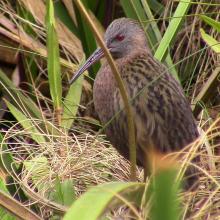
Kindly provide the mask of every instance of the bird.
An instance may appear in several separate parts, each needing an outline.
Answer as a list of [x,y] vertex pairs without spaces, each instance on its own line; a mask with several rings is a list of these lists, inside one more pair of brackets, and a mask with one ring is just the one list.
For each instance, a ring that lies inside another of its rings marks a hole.
[[[187,145],[194,141],[199,135],[196,123],[189,103],[180,84],[170,73],[167,67],[159,61],[155,59],[150,50],[144,31],[138,22],[129,18],[120,18],[115,20],[108,26],[104,36],[104,41],[115,62],[126,89],[127,95],[131,101],[132,111],[134,120],[137,156],[137,165],[144,167],[147,162],[146,155],[152,146],[156,152],[163,153],[168,153],[181,150]],[[104,128],[107,138],[118,151],[123,156],[128,159],[129,155],[127,119],[122,98],[116,81],[113,75],[109,64],[106,60],[99,70],[96,76],[93,88],[93,97],[95,109],[102,124],[110,123]],[[80,68],[70,81],[72,83],[86,70],[94,63],[104,57],[104,51],[99,47],[87,60],[84,65]]]

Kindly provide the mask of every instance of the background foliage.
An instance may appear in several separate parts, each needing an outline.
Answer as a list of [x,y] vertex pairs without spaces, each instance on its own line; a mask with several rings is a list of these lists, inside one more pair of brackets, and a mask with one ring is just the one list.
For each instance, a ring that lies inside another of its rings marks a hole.
[[[124,16],[138,20],[145,31],[151,49],[155,57],[166,64],[172,74],[181,84],[191,104],[194,115],[201,129],[201,138],[184,157],[180,168],[166,159],[159,159],[162,166],[156,167],[156,175],[143,184],[143,171],[137,167],[138,182],[129,182],[129,164],[110,145],[102,134],[102,128],[93,107],[92,92],[93,81],[100,64],[95,65],[69,88],[68,82],[73,73],[95,49],[97,45],[93,32],[77,6],[78,1],[58,0],[37,0],[1,0],[0,5],[0,100],[1,110],[0,115],[1,137],[0,213],[1,219],[15,219],[15,216],[24,219],[60,219],[65,215],[64,219],[96,219],[100,216],[104,219],[113,219],[119,216],[130,219],[161,219],[161,214],[169,219],[217,219],[220,203],[218,194],[220,186],[219,179],[219,95],[219,35],[220,29],[219,16],[220,6],[218,0],[177,1],[157,0],[113,0],[109,1],[97,0],[93,1],[81,0],[92,20],[101,35],[113,19]],[[190,162],[190,157],[200,155],[200,164],[196,164],[201,170],[200,185],[194,193],[182,192],[179,183],[182,174]]]

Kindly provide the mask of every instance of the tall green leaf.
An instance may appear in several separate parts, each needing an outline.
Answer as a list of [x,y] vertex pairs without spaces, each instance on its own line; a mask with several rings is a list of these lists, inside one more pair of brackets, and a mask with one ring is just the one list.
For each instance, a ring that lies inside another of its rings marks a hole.
[[61,80],[60,62],[59,55],[59,50],[57,34],[55,30],[55,26],[54,9],[52,0],[47,0],[47,13],[46,18],[47,38],[47,42],[48,56],[47,60],[48,72],[49,81],[50,89],[50,93],[53,101],[54,109],[56,110],[60,110],[61,108],[62,89]]
[[77,81],[72,84],[69,89],[64,101],[63,106],[63,110],[62,121],[61,125],[66,129],[70,129],[72,125],[76,115],[79,105],[81,98],[82,88],[82,84],[84,77],[82,74],[77,80]]
[[180,1],[178,5],[166,31],[156,51],[155,56],[158,60],[163,61],[165,58],[169,48],[172,44],[172,43],[175,39],[175,37],[181,25],[184,18],[188,11],[189,7],[191,4],[191,0],[187,0],[183,1]]

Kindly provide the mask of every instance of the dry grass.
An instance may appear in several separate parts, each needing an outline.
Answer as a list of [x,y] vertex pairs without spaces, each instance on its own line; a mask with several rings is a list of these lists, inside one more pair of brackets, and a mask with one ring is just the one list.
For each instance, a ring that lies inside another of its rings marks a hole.
[[[15,173],[10,174],[16,177],[17,181],[30,198],[32,202],[40,204],[45,208],[62,209],[62,207],[48,199],[48,195],[54,190],[54,186],[57,176],[62,182],[70,178],[73,182],[73,186],[77,197],[87,190],[89,187],[107,182],[116,181],[129,181],[129,163],[123,159],[109,143],[103,139],[103,136],[94,136],[89,130],[85,132],[81,132],[82,129],[73,129],[69,135],[59,129],[60,136],[50,136],[46,134],[41,134],[48,138],[48,141],[39,145],[35,143],[30,144],[30,133],[16,125],[12,127],[5,133],[3,142],[8,144],[15,160],[17,164],[25,164],[21,175],[17,177]],[[189,161],[192,156],[200,156],[200,162],[193,165],[199,169],[200,176],[199,185],[193,192],[183,192],[179,194],[182,201],[183,219],[217,219],[220,206],[219,191],[220,187],[219,178],[219,161],[220,157],[215,152],[220,148],[220,143],[216,141],[219,136],[219,118],[206,132],[202,132],[200,139],[189,147],[190,151],[182,157],[181,161],[182,169],[185,169],[190,163]],[[125,207],[121,207],[108,214],[110,219],[130,214]],[[141,170],[138,170],[138,181],[143,180],[143,174]],[[59,149],[65,149],[64,155],[60,156]],[[146,210],[141,210],[143,217]],[[36,187],[42,190],[36,191]]]

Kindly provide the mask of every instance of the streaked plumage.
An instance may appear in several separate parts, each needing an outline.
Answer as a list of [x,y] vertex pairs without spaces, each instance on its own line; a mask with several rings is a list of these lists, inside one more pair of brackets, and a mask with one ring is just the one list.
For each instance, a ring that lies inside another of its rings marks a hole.
[[[138,23],[130,19],[124,18],[113,21],[106,31],[105,38],[106,44],[115,60],[119,71],[124,82],[129,96],[132,100],[132,106],[135,125],[137,148],[137,158],[138,164],[144,166],[146,163],[144,154],[148,152],[148,146],[151,145],[159,152],[165,152],[178,151],[198,137],[198,132],[189,103],[186,99],[180,85],[171,75],[166,67],[154,58],[149,49],[144,32],[138,24]],[[125,158],[129,158],[128,137],[128,132],[125,112],[121,111],[123,108],[123,102],[116,82],[110,68],[109,64],[105,62],[100,69],[96,77],[94,85],[94,100],[95,108],[103,125],[112,120],[110,124],[106,127],[106,133],[107,137],[113,145]],[[88,60],[85,65],[87,67],[82,67],[77,74],[78,76],[93,63],[104,55],[99,48]],[[95,55],[99,58],[94,59]]]

